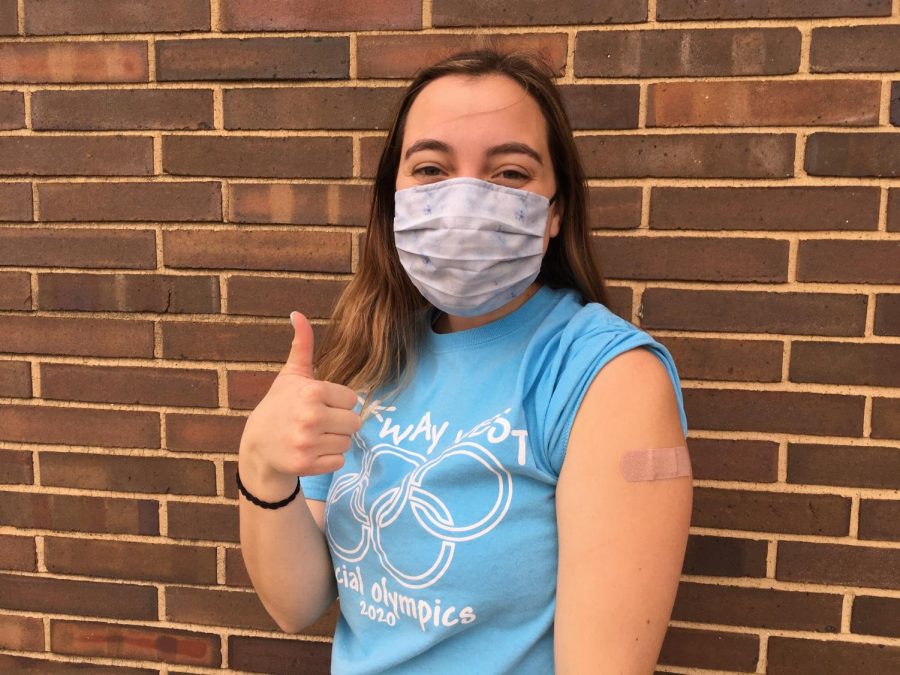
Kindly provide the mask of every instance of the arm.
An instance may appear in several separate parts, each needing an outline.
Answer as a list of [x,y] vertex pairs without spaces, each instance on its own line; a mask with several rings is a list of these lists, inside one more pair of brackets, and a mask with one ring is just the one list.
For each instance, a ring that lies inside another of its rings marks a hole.
[[624,351],[603,367],[590,385],[574,420],[557,488],[557,517],[559,537],[558,587],[555,620],[555,670],[562,675],[601,672],[613,675],[647,675],[654,671],[670,619],[684,559],[692,507],[692,476],[629,483],[621,475],[619,464],[622,454],[630,449],[686,446],[672,383],[659,358],[645,348]]

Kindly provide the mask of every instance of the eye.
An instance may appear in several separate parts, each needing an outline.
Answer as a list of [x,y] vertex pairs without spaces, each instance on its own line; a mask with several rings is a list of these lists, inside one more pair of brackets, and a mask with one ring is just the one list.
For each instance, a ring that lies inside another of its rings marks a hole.
[[501,171],[499,175],[504,179],[512,181],[521,181],[530,179],[528,175],[520,171],[513,169],[508,169]]
[[421,175],[427,177],[436,177],[440,175],[441,170],[439,167],[432,165],[427,165],[416,168],[413,172],[414,175]]

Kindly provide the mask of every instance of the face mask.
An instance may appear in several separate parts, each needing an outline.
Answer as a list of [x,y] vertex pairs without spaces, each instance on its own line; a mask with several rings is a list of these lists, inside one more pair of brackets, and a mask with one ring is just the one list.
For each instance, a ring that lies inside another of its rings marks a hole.
[[394,235],[400,261],[415,286],[429,302],[446,313],[461,316],[475,316],[491,312],[519,296],[534,280],[540,272],[550,199],[529,191],[498,185],[475,178],[460,177],[398,190],[395,195]]

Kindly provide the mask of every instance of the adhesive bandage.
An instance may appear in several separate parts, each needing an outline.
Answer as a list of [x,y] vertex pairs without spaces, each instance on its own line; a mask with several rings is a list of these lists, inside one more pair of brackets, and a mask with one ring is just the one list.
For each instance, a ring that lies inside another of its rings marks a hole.
[[624,453],[621,459],[620,466],[623,477],[629,481],[642,481],[657,480],[691,475],[691,468],[689,452],[686,445],[666,448],[636,449]]

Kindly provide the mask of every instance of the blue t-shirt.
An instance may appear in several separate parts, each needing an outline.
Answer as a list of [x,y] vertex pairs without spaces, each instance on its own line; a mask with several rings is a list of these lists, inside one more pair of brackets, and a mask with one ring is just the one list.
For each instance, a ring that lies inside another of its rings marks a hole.
[[338,584],[340,609],[332,650],[332,673],[359,675],[374,673],[457,673],[545,675],[554,671],[553,633],[558,555],[555,492],[573,421],[583,396],[599,369],[616,355],[642,345],[660,358],[672,379],[685,436],[687,428],[678,373],[670,352],[650,335],[598,303],[580,304],[577,291],[544,286],[514,311],[481,327],[443,334],[428,329],[412,383],[390,401],[377,401],[345,456],[345,465],[336,472],[300,478],[305,498],[326,500],[326,536]]

